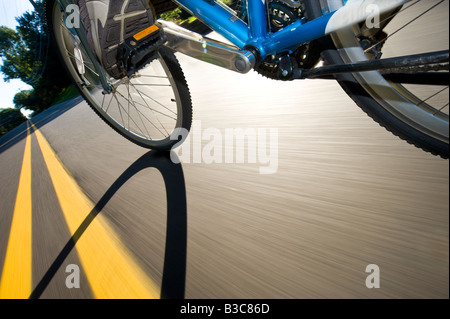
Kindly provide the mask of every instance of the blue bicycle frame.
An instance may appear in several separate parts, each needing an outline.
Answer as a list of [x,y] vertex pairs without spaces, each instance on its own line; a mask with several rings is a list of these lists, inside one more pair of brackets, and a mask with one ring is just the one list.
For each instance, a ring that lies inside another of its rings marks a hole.
[[298,20],[279,31],[272,33],[268,30],[267,0],[247,0],[248,24],[238,18],[231,9],[218,0],[173,0],[202,21],[212,29],[226,38],[240,49],[256,48],[262,60],[269,55],[275,55],[295,50],[299,45],[312,41],[337,30],[364,21],[368,15],[365,5],[376,5],[381,13],[401,5],[412,0],[342,0],[346,5],[333,12],[326,13],[320,17],[308,22]]
[[325,33],[325,29],[333,13],[327,14],[306,24],[301,21],[297,21],[282,30],[275,33],[270,33],[268,27],[266,9],[266,0],[247,0],[247,8],[249,20],[248,24],[239,19],[227,6],[216,0],[174,0],[176,2],[202,21],[212,29],[223,36],[235,45],[241,49],[252,47],[257,49],[262,59],[269,55],[274,55],[278,53],[295,49],[300,44],[322,37]]

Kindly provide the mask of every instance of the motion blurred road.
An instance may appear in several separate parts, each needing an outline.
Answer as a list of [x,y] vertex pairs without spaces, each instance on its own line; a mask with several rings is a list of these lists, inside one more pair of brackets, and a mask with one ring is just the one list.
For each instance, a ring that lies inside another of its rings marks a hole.
[[[117,134],[99,119],[82,100],[78,99],[55,107],[33,119],[34,127],[44,136],[69,173],[94,205],[101,202],[101,210],[96,218],[104,218],[147,276],[168,296],[192,298],[448,298],[449,250],[449,166],[447,161],[423,152],[398,139],[373,122],[352,102],[335,81],[274,82],[254,73],[244,76],[179,56],[191,89],[197,128],[216,128],[223,133],[228,128],[278,128],[278,168],[275,174],[260,175],[261,163],[219,164],[192,163],[172,164],[167,156],[138,147]],[[32,253],[32,289],[38,298],[89,298],[95,297],[76,249],[66,250],[72,234],[66,223],[36,136],[31,133]],[[14,135],[0,140],[0,271],[5,259],[25,146],[26,126],[22,125]],[[366,266],[376,263],[380,270],[380,289],[366,288]],[[71,264],[80,265],[81,280],[79,289],[68,289],[66,267]],[[105,260],[105,268],[115,269],[116,265]]]

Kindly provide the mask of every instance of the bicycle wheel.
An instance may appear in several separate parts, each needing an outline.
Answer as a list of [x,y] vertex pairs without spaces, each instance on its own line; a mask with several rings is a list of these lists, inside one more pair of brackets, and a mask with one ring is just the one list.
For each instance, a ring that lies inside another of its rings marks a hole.
[[[190,130],[192,119],[192,105],[190,95],[185,78],[178,61],[170,49],[162,46],[158,52],[158,58],[132,76],[117,80],[113,78],[108,79],[113,88],[111,93],[104,92],[99,76],[86,52],[90,49],[83,47],[74,29],[69,29],[64,20],[64,13],[58,1],[50,0],[47,3],[47,10],[48,24],[55,41],[62,61],[81,94],[94,111],[108,124],[119,133],[134,143],[147,148],[158,150],[169,150],[178,141],[178,129]],[[173,133],[175,140],[170,138]]]
[[[448,85],[434,85],[425,83],[408,85],[410,73],[386,75],[376,71],[353,74],[336,75],[336,78],[349,96],[367,113],[381,125],[399,137],[416,146],[444,158],[449,158],[449,94]],[[323,51],[322,56],[326,64],[342,64],[381,58],[385,58],[445,50],[449,49],[448,30],[449,20],[448,16],[449,2],[437,0],[415,0],[380,17],[380,28],[367,28],[365,23],[331,34],[334,48]],[[329,0],[321,0],[322,5],[317,1],[313,14],[317,17],[325,12],[331,12],[343,5],[343,1]],[[425,72],[437,72],[426,69]],[[417,72],[424,70],[413,70]]]

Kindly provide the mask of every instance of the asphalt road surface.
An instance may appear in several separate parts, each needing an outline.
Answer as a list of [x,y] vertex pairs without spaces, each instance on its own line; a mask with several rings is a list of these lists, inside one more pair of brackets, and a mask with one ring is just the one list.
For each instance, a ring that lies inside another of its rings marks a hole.
[[[0,272],[2,276],[0,295],[7,298],[14,291],[15,297],[56,298],[176,297],[197,298],[449,298],[449,166],[447,161],[419,150],[391,135],[365,115],[334,81],[273,82],[254,73],[240,75],[179,56],[193,96],[195,130],[190,137],[210,129],[225,135],[226,129],[265,129],[267,133],[266,155],[271,156],[272,174],[260,174],[260,168],[270,166],[263,156],[240,163],[195,163],[193,145],[191,156],[180,165],[172,164],[169,155],[148,151],[129,142],[105,125],[82,100],[76,99],[50,109],[0,140]],[[379,288],[368,289],[366,278],[377,273],[366,272],[366,266],[376,264],[379,270]],[[270,128],[277,138],[270,142]],[[209,144],[205,138],[201,151]]]

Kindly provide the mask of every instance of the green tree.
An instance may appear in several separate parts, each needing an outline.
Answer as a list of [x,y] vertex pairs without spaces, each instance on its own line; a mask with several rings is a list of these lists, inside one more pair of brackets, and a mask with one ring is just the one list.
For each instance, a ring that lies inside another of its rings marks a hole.
[[20,79],[26,83],[28,83],[27,79],[32,70],[32,61],[27,48],[19,33],[9,28],[0,25],[0,55],[3,59],[3,63],[1,70],[5,76],[4,79],[7,81],[11,79]]
[[[65,88],[70,85],[70,80],[64,72],[60,72],[62,68],[55,48],[49,38],[46,22],[43,14],[33,11],[34,12],[27,12],[20,17],[16,18],[18,26],[15,30],[2,26],[0,28],[0,57],[3,61],[0,71],[4,74],[4,78],[7,82],[12,79],[19,79],[33,87],[32,91],[22,93],[18,93],[14,100],[16,107],[20,108],[24,107],[37,113],[48,108],[55,97]],[[45,8],[42,0],[37,2],[37,8],[43,13]]]
[[27,120],[25,116],[17,109],[10,108],[8,109],[4,109],[0,110],[0,137],[2,136],[12,129],[21,124]]
[[182,10],[179,8],[177,8],[173,10],[168,12],[162,13],[161,16],[162,19],[168,21],[178,22],[181,20]]

